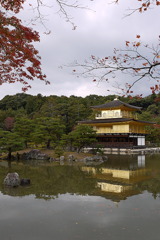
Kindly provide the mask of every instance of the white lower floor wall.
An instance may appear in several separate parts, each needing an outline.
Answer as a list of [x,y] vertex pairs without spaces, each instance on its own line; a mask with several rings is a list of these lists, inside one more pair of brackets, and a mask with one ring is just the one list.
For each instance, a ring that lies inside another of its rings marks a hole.
[[145,136],[140,136],[139,138],[138,136],[138,140],[137,143],[138,141],[138,146],[145,146]]
[[137,140],[137,146],[145,146],[145,136],[142,136],[130,135],[130,138],[136,138]]

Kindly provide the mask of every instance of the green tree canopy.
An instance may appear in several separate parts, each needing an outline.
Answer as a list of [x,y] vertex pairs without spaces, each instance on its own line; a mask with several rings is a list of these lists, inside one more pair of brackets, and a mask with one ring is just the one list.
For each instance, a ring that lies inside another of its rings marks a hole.
[[70,142],[77,150],[79,153],[82,148],[90,146],[92,143],[96,142],[96,133],[91,126],[83,125],[78,125],[72,132],[71,131],[66,138],[67,140],[67,137]]
[[0,140],[1,152],[7,152],[8,154],[8,160],[11,160],[11,156],[12,152],[23,148],[24,146],[24,139],[20,137],[17,133],[15,133],[8,131],[0,130]]
[[60,138],[64,132],[65,128],[65,126],[63,125],[61,120],[57,118],[42,117],[40,118],[34,119],[35,128],[33,133],[32,134],[32,140],[36,143],[42,143],[46,144],[46,147],[49,148],[50,148],[51,142],[54,143],[52,142],[56,143]]
[[28,145],[28,141],[29,142],[32,140],[31,135],[33,132],[35,128],[35,126],[33,120],[31,120],[27,118],[17,118],[16,121],[14,129],[14,133],[15,132],[21,137],[24,139],[25,146],[27,149]]

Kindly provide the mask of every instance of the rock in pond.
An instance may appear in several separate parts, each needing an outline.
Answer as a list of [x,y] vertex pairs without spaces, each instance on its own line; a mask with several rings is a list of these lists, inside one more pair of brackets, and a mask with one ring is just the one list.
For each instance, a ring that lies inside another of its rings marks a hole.
[[30,183],[30,179],[21,179],[20,181],[20,185],[24,186],[25,185],[29,185]]
[[14,172],[15,173],[8,173],[4,180],[4,185],[7,186],[16,187],[20,185],[20,179],[18,173]]

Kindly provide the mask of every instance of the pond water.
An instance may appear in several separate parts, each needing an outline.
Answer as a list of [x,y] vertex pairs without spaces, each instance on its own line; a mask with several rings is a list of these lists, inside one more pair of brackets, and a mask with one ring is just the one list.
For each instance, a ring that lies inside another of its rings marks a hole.
[[[97,165],[86,165],[74,163],[69,165],[51,164],[47,164],[12,163],[12,166],[8,167],[7,163],[3,161],[0,162],[0,234],[2,240],[95,240],[160,240],[160,155],[132,156],[112,156],[108,156],[107,162]],[[13,188],[4,187],[3,180],[7,173],[17,171],[21,178],[31,178],[31,185],[23,187]]]

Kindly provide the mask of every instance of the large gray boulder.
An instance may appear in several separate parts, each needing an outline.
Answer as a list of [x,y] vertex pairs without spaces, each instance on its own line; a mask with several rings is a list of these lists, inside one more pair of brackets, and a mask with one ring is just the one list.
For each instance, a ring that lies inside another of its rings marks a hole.
[[8,173],[4,180],[4,184],[5,186],[16,187],[20,185],[20,179],[18,173],[14,172],[15,173]]

